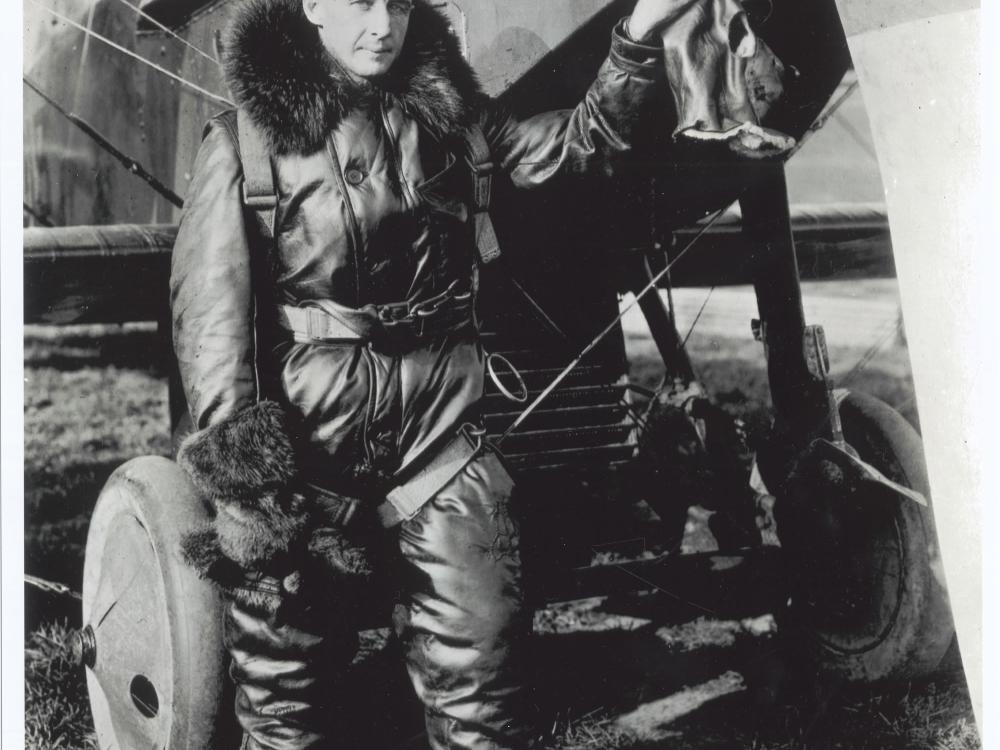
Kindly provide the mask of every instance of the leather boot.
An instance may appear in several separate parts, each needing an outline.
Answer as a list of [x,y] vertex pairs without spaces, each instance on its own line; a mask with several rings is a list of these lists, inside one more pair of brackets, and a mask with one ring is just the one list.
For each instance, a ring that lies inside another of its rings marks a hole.
[[[255,597],[235,596],[227,606],[224,631],[225,644],[232,658],[230,673],[236,685],[235,712],[245,735],[240,750],[302,750],[332,747],[333,727],[340,729],[338,718],[346,689],[344,675],[357,648],[357,630],[325,599],[317,598],[307,604],[304,596],[287,594],[277,578],[261,578],[257,583]],[[261,595],[261,588],[268,589],[266,597]]]
[[430,746],[436,750],[513,750],[527,747],[534,728],[524,683],[524,653],[531,630],[531,617],[523,602],[517,526],[509,511],[513,482],[495,454],[488,453],[476,459],[423,507],[416,517],[401,524],[399,544],[404,560],[406,594],[394,613],[394,624],[405,653],[410,678],[423,705]]

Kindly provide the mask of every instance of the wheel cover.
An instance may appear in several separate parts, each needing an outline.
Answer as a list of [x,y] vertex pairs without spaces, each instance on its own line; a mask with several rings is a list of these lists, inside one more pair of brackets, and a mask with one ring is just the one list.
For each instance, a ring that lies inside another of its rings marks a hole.
[[136,458],[116,470],[102,491],[90,523],[84,569],[82,652],[87,669],[88,694],[101,749],[166,748],[173,750],[208,750],[234,744],[225,672],[228,661],[222,638],[221,600],[218,592],[184,562],[181,550],[183,534],[207,520],[206,506],[180,467],[161,456]]
[[93,666],[86,672],[96,731],[103,748],[114,740],[120,748],[164,747],[168,745],[174,713],[173,686],[174,679],[169,620],[166,610],[166,595],[154,548],[146,529],[130,508],[110,496],[92,521],[91,539],[103,539],[105,544],[94,547],[89,543],[84,585],[84,624],[92,630],[96,651]]

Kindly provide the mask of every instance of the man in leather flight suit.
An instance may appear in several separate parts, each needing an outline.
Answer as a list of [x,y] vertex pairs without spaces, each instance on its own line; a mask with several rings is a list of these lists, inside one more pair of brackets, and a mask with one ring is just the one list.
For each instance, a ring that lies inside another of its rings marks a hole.
[[[484,361],[472,313],[477,237],[467,133],[479,129],[497,177],[527,190],[566,172],[606,175],[629,149],[634,129],[663,79],[661,47],[634,41],[647,39],[691,0],[642,0],[612,34],[609,55],[577,108],[516,120],[483,95],[443,17],[423,0],[244,0],[223,44],[226,77],[246,126],[230,111],[207,124],[173,254],[171,290],[175,346],[195,433],[184,442],[177,458],[216,508],[213,525],[190,534],[184,549],[190,561],[227,589],[226,644],[230,651],[245,749],[325,748],[338,746],[333,714],[357,640],[351,613],[370,570],[361,538],[394,489],[442,463],[440,455],[469,437],[483,391]],[[393,619],[434,748],[517,748],[530,744],[531,722],[519,669],[531,617],[522,600],[516,529],[506,509],[514,484],[496,455],[482,450],[468,454],[438,486],[419,480],[425,496],[387,522],[399,548],[401,595]],[[243,193],[247,127],[264,143],[277,198],[268,222],[260,220]]]

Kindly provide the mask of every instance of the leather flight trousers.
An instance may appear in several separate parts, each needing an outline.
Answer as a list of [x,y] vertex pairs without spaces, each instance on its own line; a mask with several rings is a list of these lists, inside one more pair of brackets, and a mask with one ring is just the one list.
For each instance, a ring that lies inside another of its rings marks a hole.
[[[424,708],[429,747],[435,750],[521,750],[529,746],[534,724],[524,678],[532,615],[524,605],[517,525],[510,510],[513,482],[496,454],[482,453],[398,529],[400,593],[393,615],[393,627],[405,657],[407,671]],[[226,644],[232,656],[231,674],[237,686],[236,713],[244,732],[242,750],[337,750],[345,746],[338,741],[337,710],[343,696],[351,689],[345,674],[357,647],[357,633],[348,606],[329,591],[330,601],[283,604],[276,614],[253,612],[232,602],[226,618]]]

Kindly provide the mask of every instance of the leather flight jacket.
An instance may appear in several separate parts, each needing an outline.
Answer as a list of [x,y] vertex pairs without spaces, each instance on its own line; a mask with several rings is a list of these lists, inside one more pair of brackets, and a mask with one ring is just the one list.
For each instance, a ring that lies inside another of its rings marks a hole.
[[[474,184],[460,135],[474,125],[483,133],[495,166],[493,177],[527,190],[570,175],[593,174],[603,180],[624,160],[640,122],[653,120],[664,84],[661,49],[629,41],[619,24],[593,85],[575,108],[519,118],[483,95],[443,17],[426,2],[415,4],[398,72],[379,87],[359,87],[330,66],[313,27],[303,28],[299,0],[273,0],[258,5],[228,44],[225,63],[231,91],[265,136],[278,195],[272,239],[243,203],[243,179],[234,111],[215,117],[207,126],[188,190],[172,258],[171,289],[174,345],[194,428],[202,429],[267,398],[283,405],[302,427],[295,441],[305,480],[357,497],[406,475],[466,422],[477,423],[486,362],[475,328],[457,317],[404,349],[346,342],[299,340],[276,324],[277,310],[310,307],[384,311],[383,329],[427,329],[419,311],[451,288],[459,298],[468,289],[476,252]],[[402,300],[409,311],[395,319]]]

